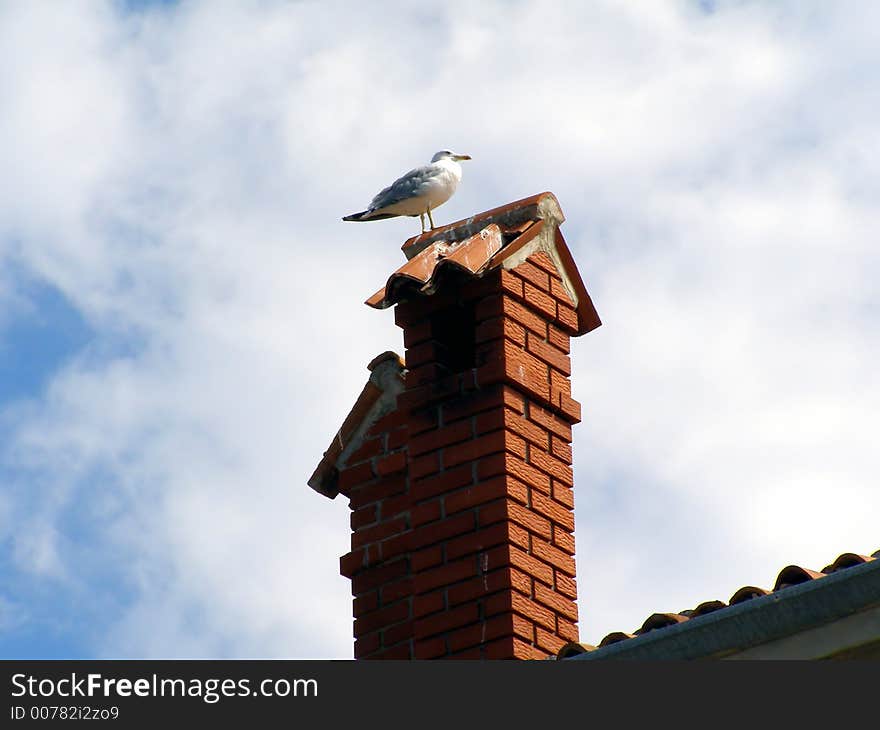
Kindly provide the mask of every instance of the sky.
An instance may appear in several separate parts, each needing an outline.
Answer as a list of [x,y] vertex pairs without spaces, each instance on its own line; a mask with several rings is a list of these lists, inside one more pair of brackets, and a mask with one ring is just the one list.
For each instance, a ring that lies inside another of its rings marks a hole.
[[633,631],[653,612],[681,611],[752,584],[769,588],[786,564],[819,570],[843,552],[869,554],[880,548],[878,419],[880,163],[880,5],[858,2],[766,2],[490,0],[472,3],[85,0],[60,3],[20,0],[0,4],[0,656],[7,658],[350,658],[352,653],[350,586],[337,561],[349,548],[349,510],[344,498],[326,499],[305,484],[369,375],[365,366],[377,353],[404,348],[391,314],[362,304],[404,260],[399,247],[420,225],[411,217],[356,225],[340,222],[400,174],[447,147],[471,155],[457,194],[433,215],[438,226],[547,189],[555,193],[567,218],[562,229],[604,325],[573,343],[573,389],[585,416],[574,430],[576,529],[581,641],[596,644],[610,631]]

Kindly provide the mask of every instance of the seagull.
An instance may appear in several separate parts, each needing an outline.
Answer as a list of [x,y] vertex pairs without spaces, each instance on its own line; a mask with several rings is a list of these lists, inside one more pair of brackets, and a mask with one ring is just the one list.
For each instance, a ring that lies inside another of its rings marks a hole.
[[359,221],[377,220],[400,216],[420,217],[422,233],[426,232],[425,221],[426,213],[432,229],[436,227],[430,213],[453,195],[462,176],[460,161],[472,159],[469,155],[458,154],[448,150],[441,150],[432,157],[430,164],[410,170],[376,195],[371,202],[367,210],[343,217],[343,221]]

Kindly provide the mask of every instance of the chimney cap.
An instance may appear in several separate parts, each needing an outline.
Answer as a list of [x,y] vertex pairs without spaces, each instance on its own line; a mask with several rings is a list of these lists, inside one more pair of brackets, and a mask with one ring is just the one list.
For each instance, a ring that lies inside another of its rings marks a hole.
[[575,334],[582,335],[598,327],[601,322],[558,226],[565,218],[555,196],[548,191],[488,211],[410,239],[402,246],[409,260],[391,274],[385,285],[364,303],[376,309],[387,308],[413,295],[431,295],[440,287],[442,279],[437,275],[445,269],[452,268],[471,276],[480,277],[497,268],[512,268],[533,253],[543,250],[553,259],[567,292],[575,307],[578,322]]

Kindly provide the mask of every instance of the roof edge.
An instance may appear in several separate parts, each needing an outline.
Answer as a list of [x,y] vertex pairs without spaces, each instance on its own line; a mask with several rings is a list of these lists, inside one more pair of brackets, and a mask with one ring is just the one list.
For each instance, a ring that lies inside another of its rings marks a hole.
[[572,657],[571,661],[601,659],[691,659],[722,655],[767,643],[880,604],[880,561],[874,560],[839,571],[820,579],[789,586],[776,592],[692,618],[686,621],[622,641],[602,646],[591,652]]

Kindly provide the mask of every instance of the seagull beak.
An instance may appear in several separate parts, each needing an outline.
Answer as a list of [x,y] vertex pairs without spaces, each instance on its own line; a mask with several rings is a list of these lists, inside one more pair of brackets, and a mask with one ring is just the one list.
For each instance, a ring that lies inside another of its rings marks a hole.
[[469,155],[457,155],[456,154],[455,159],[459,161],[466,160],[471,160],[471,156]]

